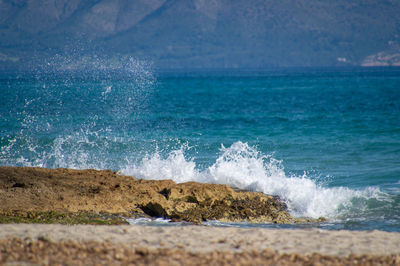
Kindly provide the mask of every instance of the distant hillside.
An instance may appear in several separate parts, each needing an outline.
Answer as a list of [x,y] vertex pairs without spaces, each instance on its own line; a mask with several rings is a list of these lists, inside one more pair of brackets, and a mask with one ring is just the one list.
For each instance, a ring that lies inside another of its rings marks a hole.
[[400,65],[400,1],[392,0],[368,0],[358,1],[338,0],[334,1],[320,0],[244,0],[240,1],[222,0],[99,0],[95,1],[83,0],[1,0],[0,5],[0,69],[34,65],[54,57],[80,58],[85,55],[113,58],[131,57],[153,62],[155,67],[166,68],[232,68],[314,66],[383,65]]

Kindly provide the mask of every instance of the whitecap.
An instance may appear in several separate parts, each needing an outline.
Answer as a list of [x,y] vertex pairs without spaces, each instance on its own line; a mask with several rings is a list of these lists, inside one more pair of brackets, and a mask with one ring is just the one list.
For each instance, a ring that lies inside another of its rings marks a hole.
[[321,216],[331,218],[337,217],[356,208],[360,210],[365,207],[369,199],[387,200],[386,194],[381,192],[379,188],[371,187],[361,190],[356,190],[345,187],[325,187],[319,184],[305,174],[301,176],[288,176],[285,172],[282,162],[269,155],[265,155],[256,149],[243,142],[239,141],[232,144],[229,148],[221,147],[219,156],[213,164],[204,170],[199,170],[192,158],[186,159],[185,154],[185,147],[170,152],[164,157],[158,152],[144,158],[139,163],[126,167],[119,172],[122,174],[144,179],[170,179],[178,183],[193,181],[220,184],[227,184],[240,189],[256,191],[278,196],[286,203],[291,214],[298,217],[310,217],[317,218]]

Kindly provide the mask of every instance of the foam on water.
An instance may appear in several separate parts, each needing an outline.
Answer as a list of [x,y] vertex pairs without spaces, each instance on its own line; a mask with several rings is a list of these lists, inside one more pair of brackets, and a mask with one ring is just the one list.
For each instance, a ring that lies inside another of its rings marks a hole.
[[196,164],[191,160],[187,160],[184,156],[183,147],[179,150],[175,150],[169,153],[169,154],[166,158],[162,158],[158,152],[151,156],[147,156],[143,159],[139,165],[128,166],[120,171],[121,174],[133,175],[138,178],[158,180],[167,179],[175,180],[174,181],[179,183],[191,181],[196,181],[200,179],[200,172],[196,168]]
[[305,175],[301,176],[287,176],[281,161],[276,160],[271,156],[263,154],[246,143],[239,141],[227,148],[221,147],[221,154],[213,164],[204,170],[197,170],[194,160],[185,158],[185,147],[170,152],[166,157],[162,157],[159,152],[145,158],[135,165],[128,166],[121,170],[120,174],[131,175],[145,179],[171,179],[177,182],[195,181],[230,185],[234,187],[247,190],[263,192],[267,194],[277,195],[287,203],[290,212],[295,216],[312,217],[317,218],[322,216],[332,218],[337,217],[355,208],[361,209],[366,207],[366,201],[373,199],[387,200],[385,194],[375,187],[369,187],[363,190],[354,190],[343,187],[324,187]]
[[135,219],[129,218],[125,220],[131,225],[155,225],[155,226],[159,225],[163,226],[171,224],[170,221],[172,220],[168,219],[158,218],[154,219],[146,218],[139,218]]

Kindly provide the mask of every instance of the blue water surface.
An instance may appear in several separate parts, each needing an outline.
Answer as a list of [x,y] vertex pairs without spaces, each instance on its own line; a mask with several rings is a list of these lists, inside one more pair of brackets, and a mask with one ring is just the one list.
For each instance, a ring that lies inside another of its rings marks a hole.
[[[226,183],[248,189],[277,194],[288,203],[293,215],[307,217],[328,216],[329,223],[294,226],[299,227],[307,226],[335,229],[400,231],[400,68],[355,68],[351,69],[295,69],[260,71],[238,71],[162,72],[145,69],[93,72],[0,73],[0,165],[27,166],[111,169],[143,178],[175,178],[177,182],[192,180],[204,182]],[[244,227],[259,226],[274,227],[278,225],[238,224]],[[298,198],[293,193],[305,194]]]

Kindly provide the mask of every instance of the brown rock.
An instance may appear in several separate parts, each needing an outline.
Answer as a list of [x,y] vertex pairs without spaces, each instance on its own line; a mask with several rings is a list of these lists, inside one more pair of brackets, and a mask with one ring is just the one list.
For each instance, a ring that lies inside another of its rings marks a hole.
[[197,223],[209,220],[262,222],[291,223],[298,221],[289,215],[284,204],[276,197],[254,192],[236,191],[227,185],[205,184],[192,182],[177,184],[170,180],[139,180],[132,177],[120,175],[109,170],[88,170],[54,169],[15,167],[0,167],[0,213],[21,212],[29,211],[34,212],[54,211],[65,212],[93,211],[99,213],[122,213],[126,215],[134,215],[170,218],[175,221],[185,221]]

